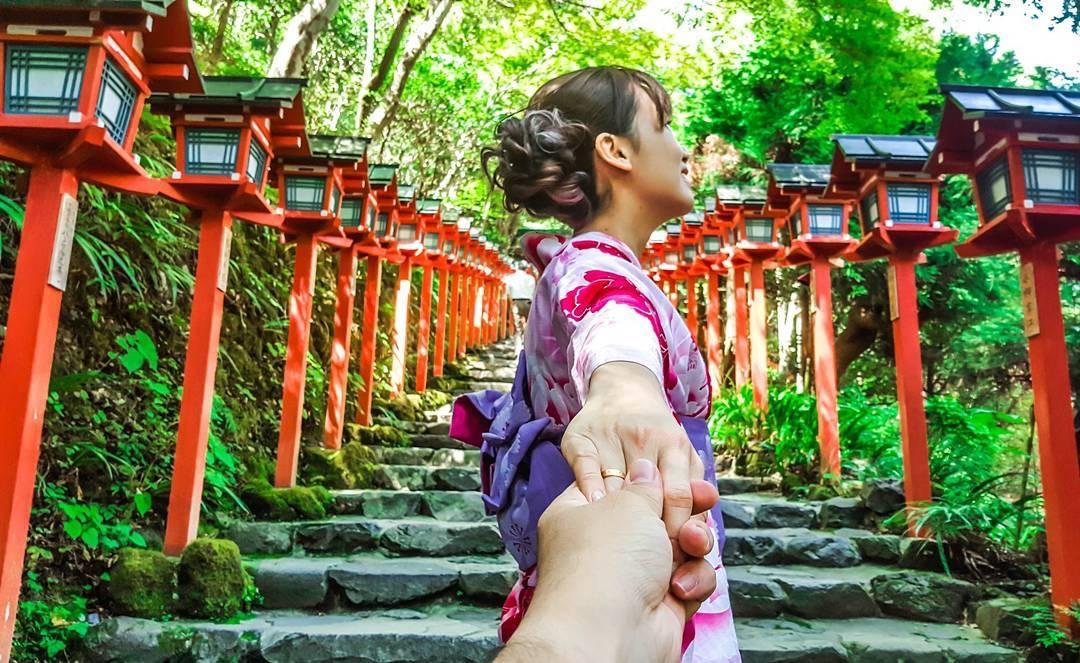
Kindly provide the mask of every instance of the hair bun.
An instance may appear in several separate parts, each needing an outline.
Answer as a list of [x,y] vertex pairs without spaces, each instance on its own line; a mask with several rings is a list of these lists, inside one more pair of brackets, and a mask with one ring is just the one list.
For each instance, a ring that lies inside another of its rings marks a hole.
[[482,164],[492,183],[504,191],[504,206],[511,213],[525,211],[536,217],[553,217],[576,228],[589,219],[596,203],[595,186],[588,173],[592,169],[583,161],[592,159],[592,133],[584,124],[567,120],[559,110],[527,110],[522,118],[507,118],[496,130],[497,147],[485,148],[482,152]]

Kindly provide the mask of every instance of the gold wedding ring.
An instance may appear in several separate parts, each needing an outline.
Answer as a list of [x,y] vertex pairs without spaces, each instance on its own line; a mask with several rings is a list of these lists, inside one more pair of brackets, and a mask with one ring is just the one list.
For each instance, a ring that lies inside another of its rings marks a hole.
[[626,478],[626,473],[623,471],[615,469],[605,469],[601,471],[601,475],[603,479],[613,478],[617,478],[623,480]]

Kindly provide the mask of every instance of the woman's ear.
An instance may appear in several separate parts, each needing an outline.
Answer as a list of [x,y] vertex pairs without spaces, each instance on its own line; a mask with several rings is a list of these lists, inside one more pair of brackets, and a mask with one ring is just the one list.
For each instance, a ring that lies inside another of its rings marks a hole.
[[611,133],[601,133],[596,138],[594,146],[597,160],[610,167],[625,172],[630,172],[633,168],[632,161],[630,157],[632,145],[629,140]]

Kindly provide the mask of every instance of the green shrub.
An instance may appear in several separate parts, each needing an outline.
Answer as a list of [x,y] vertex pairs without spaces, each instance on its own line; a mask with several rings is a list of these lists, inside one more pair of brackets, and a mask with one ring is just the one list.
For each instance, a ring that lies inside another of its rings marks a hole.
[[158,551],[125,548],[120,551],[117,559],[110,571],[108,590],[117,613],[137,617],[153,619],[166,617],[174,611],[177,588],[177,574],[175,562]]
[[220,539],[197,539],[186,547],[178,565],[177,580],[180,612],[187,616],[206,619],[225,620],[232,618],[242,611],[251,608],[246,602],[249,591],[248,586],[250,579],[242,565],[239,549],[234,542]]

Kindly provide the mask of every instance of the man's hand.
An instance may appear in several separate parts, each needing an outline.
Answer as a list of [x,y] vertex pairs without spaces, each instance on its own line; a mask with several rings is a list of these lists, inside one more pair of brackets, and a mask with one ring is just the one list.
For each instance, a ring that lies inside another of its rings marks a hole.
[[[711,531],[697,519],[688,520],[676,536],[683,553],[691,557],[672,572],[672,547],[661,516],[663,512],[663,485],[655,465],[643,459],[632,464],[626,487],[590,504],[575,484],[569,488],[546,511],[539,521],[538,587],[525,618],[498,661],[516,663],[535,660],[555,663],[575,661],[651,663],[680,660],[683,626],[698,604],[712,594],[716,585],[715,570],[702,558],[716,543]],[[705,511],[719,499],[715,488],[704,482],[693,483],[693,511]]]

